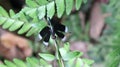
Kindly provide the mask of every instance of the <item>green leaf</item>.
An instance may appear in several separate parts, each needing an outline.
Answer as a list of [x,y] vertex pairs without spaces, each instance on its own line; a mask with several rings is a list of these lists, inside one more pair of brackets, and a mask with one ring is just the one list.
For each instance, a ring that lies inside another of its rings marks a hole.
[[33,27],[27,32],[26,36],[28,37],[32,35],[32,34],[37,32],[39,29],[39,28],[35,26],[31,26]]
[[2,28],[5,29],[9,28],[15,21],[11,19],[9,19],[3,24]]
[[29,8],[26,12],[26,14],[30,16],[31,17],[35,17],[37,13],[36,11],[38,10],[35,8]]
[[2,64],[0,64],[0,67],[8,67],[6,65]]
[[32,60],[31,58],[27,57],[26,59],[29,64],[30,62],[30,66],[33,67],[37,67],[37,63]]
[[43,54],[41,53],[38,55],[47,61],[53,61],[55,58],[55,56],[51,54]]
[[39,31],[40,31],[48,24],[43,20],[39,21],[39,24],[36,25],[38,26],[39,27]]
[[28,15],[27,17],[24,12],[21,11],[19,14],[20,14],[20,17],[19,18],[21,21],[28,22],[28,18],[27,20]]
[[8,18],[0,17],[0,25],[2,25],[7,19]]
[[4,8],[0,6],[0,16],[9,17],[9,16],[7,12]]
[[26,36],[28,37],[32,35],[33,34],[34,34],[40,31],[46,26],[46,22],[45,21],[41,21],[38,23],[30,24],[32,25],[31,29],[27,32]]
[[12,18],[17,20],[20,16],[20,13],[16,13],[15,15],[10,18]]
[[23,34],[29,30],[32,26],[33,25],[29,23],[25,23],[22,27],[18,32],[18,34]]
[[72,58],[74,59],[71,59],[66,62],[65,63],[65,67],[75,67],[75,63],[74,65],[76,58]]
[[49,2],[46,0],[36,0],[39,4],[40,5],[45,5]]
[[82,60],[83,59],[77,58],[75,67],[82,67],[84,64]]
[[54,8],[55,5],[54,1],[50,3],[47,5],[47,17],[49,17],[51,19],[53,16],[55,12],[55,6]]
[[86,59],[82,59],[84,63],[87,63],[85,64],[90,65],[94,63],[94,61],[92,60]]
[[68,16],[71,12],[73,7],[73,2],[74,4],[73,0],[65,0],[66,6],[66,13]]
[[46,12],[45,10],[45,6],[40,6],[38,9],[38,15],[39,19],[41,19],[45,16]]
[[36,63],[37,65],[39,62],[38,58],[34,57],[30,57],[32,61]]
[[6,60],[5,61],[5,65],[6,63],[7,67],[17,67],[15,64],[10,61]]
[[17,22],[13,23],[9,29],[10,31],[14,31],[18,29],[22,26],[24,22],[19,21],[15,21]]
[[16,14],[15,13],[11,8],[9,12],[11,18],[14,18],[12,17]]
[[26,4],[30,7],[38,7],[38,4],[33,0],[26,0]]
[[64,0],[55,0],[57,8],[57,14],[60,19],[63,14],[65,9],[65,5]]
[[40,65],[47,65],[48,64],[47,61],[46,61],[42,59],[40,59]]
[[39,22],[40,21],[37,16],[38,15],[34,16],[32,22]]
[[83,53],[76,51],[72,52],[70,52],[66,54],[63,56],[62,55],[63,60],[67,61],[68,60],[75,58],[77,58],[83,55]]
[[14,62],[17,66],[18,67],[27,67],[23,61],[18,59],[15,59],[13,60]]
[[63,57],[69,52],[64,48],[60,48],[59,51],[60,51],[60,55]]
[[40,59],[40,63],[41,67],[52,67],[52,65],[48,63],[48,62],[43,59]]
[[71,50],[70,49],[70,45],[67,41],[67,43],[65,43],[64,47],[66,50],[67,51]]
[[75,7],[76,5],[76,10],[79,10],[80,6],[81,8],[82,1],[85,1],[83,0],[76,0],[76,4]]

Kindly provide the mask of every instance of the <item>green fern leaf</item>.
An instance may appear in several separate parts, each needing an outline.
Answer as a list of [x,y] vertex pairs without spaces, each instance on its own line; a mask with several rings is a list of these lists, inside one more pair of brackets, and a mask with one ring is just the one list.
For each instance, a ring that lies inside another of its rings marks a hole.
[[33,22],[40,22],[40,21],[37,16],[35,16],[32,21]]
[[0,25],[2,25],[7,19],[8,18],[0,17]]
[[4,61],[7,67],[17,67],[15,64],[10,61],[6,60]]
[[23,34],[27,32],[32,26],[30,23],[25,23],[22,27],[18,32],[18,34]]
[[27,57],[26,59],[28,64],[29,63],[31,67],[36,67],[37,65],[31,58]]
[[47,5],[47,17],[49,17],[51,19],[53,16],[55,12],[55,6],[54,8],[55,5],[54,1],[50,3]]
[[23,61],[18,59],[15,59],[13,60],[14,62],[17,66],[18,67],[27,67]]
[[40,6],[45,5],[49,2],[46,0],[36,0],[39,4]]
[[31,29],[27,32],[26,36],[28,37],[32,35],[33,34],[37,33],[43,29],[46,25],[45,21],[40,21],[40,23],[33,24]]
[[38,61],[41,61],[37,59],[39,58],[34,57],[30,57],[32,61],[36,63],[37,64],[41,63]]
[[9,17],[9,16],[7,12],[4,8],[0,6],[0,16]]
[[15,21],[16,20],[9,19],[3,24],[2,28],[4,29],[8,29]]
[[76,0],[76,4],[75,7],[76,5],[76,10],[79,10],[80,6],[81,8],[82,0]]
[[38,55],[47,61],[52,61],[56,58],[51,54],[45,54],[41,53]]
[[37,9],[38,8],[32,8],[34,9],[30,8],[26,11],[26,14],[30,16],[31,17],[32,17],[36,16],[37,12],[36,13]]
[[45,6],[40,6],[38,9],[38,15],[39,19],[42,19],[45,15],[46,13]]
[[26,22],[29,22],[27,21],[31,19],[26,18],[29,16],[26,16],[24,12],[22,11],[18,14],[20,15],[19,20]]
[[55,0],[55,1],[57,8],[57,14],[60,19],[63,14],[65,9],[65,5],[64,0]]
[[33,0],[26,0],[26,4],[30,7],[38,7],[38,4]]
[[27,32],[26,36],[28,37],[32,35],[32,34],[37,32],[39,30],[38,27],[32,26],[32,28]]
[[11,8],[9,12],[11,18],[14,18],[12,17],[16,14],[15,13]]
[[66,6],[66,14],[69,15],[72,10],[73,6],[73,0],[65,0]]
[[15,23],[13,23],[9,29],[10,31],[14,31],[20,28],[24,23],[24,22],[19,21],[15,21]]

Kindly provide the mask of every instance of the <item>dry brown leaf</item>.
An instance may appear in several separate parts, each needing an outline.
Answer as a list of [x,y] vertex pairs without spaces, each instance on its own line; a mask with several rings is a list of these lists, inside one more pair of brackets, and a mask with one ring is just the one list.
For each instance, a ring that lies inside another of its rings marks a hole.
[[102,34],[102,29],[103,29],[105,24],[103,15],[101,11],[100,3],[96,2],[93,7],[91,12],[90,21],[90,28],[89,32],[90,38],[94,40],[98,40],[98,37],[99,39],[101,32]]
[[29,44],[27,40],[18,36],[14,35],[10,33],[4,33],[1,37],[0,51],[0,55],[8,59],[13,60],[11,59],[16,58],[25,59],[25,57],[30,56],[32,52],[32,50],[29,46]]

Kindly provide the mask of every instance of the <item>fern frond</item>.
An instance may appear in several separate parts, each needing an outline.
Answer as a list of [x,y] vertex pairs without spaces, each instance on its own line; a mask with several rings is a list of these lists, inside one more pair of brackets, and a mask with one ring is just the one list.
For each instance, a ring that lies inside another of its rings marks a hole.
[[[46,26],[45,20],[44,22],[43,20],[39,21],[37,20],[39,19],[35,18],[31,20],[29,19],[32,19],[28,17],[30,16],[26,16],[21,10],[20,13],[16,14],[15,14],[13,10],[10,10],[10,17],[7,12],[7,14],[5,14],[1,13],[0,16],[0,25],[1,25],[3,29],[8,29],[10,31],[16,31],[17,29],[19,35],[20,34],[26,34],[24,35],[28,37],[37,33],[43,28],[45,27],[43,26]],[[0,8],[0,11],[1,9],[4,13],[6,11],[2,8]]]
[[25,11],[25,13],[29,15],[33,18],[35,17],[31,16],[31,14],[37,14],[37,15],[39,18],[40,19],[44,18],[45,15],[48,17],[52,18],[53,16],[53,15],[57,14],[58,19],[59,18],[63,17],[62,16],[65,12],[66,10],[66,14],[69,15],[70,14],[72,10],[74,5],[73,5],[75,1],[76,6],[75,4],[76,11],[77,10],[79,10],[81,5],[83,2],[82,0],[75,0],[77,1],[71,0],[56,0],[48,2],[49,1],[44,0],[40,1],[42,0],[38,0],[33,2],[33,0],[26,0],[27,7],[31,10]]
[[52,18],[56,13],[57,11],[57,15],[60,19],[66,10],[66,14],[69,15],[72,10],[74,2],[75,2],[77,11],[80,7],[83,1],[81,0],[75,0],[77,1],[71,0],[53,0],[49,1],[45,0],[26,0],[26,3],[27,7],[23,8],[19,13],[15,14],[16,13],[12,10],[9,11],[9,14],[6,12],[4,8],[0,7],[0,25],[1,25],[3,29],[7,29],[11,31],[16,31],[17,29],[19,35],[20,34],[26,34],[27,38],[28,37],[40,31],[46,24],[44,20],[41,20],[46,16],[50,18]]

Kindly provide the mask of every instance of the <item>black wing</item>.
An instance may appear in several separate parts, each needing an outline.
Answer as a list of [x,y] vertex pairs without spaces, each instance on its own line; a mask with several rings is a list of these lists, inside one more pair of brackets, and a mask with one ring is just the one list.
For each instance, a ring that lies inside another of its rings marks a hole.
[[56,33],[58,37],[62,39],[62,41],[65,41],[66,40],[66,36],[61,32],[56,31],[55,33]]
[[68,30],[66,26],[59,23],[59,24],[54,25],[54,30],[57,31],[55,30],[63,32],[68,32]]
[[62,33],[64,32],[67,32],[67,27],[61,24],[58,24],[54,25],[54,30],[58,37],[62,39],[62,41],[65,41],[66,40],[66,36]]
[[50,29],[47,25],[45,28],[43,28],[39,35],[39,38],[42,39],[43,39],[43,43],[47,46],[50,38],[51,32],[50,34]]

